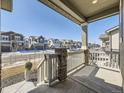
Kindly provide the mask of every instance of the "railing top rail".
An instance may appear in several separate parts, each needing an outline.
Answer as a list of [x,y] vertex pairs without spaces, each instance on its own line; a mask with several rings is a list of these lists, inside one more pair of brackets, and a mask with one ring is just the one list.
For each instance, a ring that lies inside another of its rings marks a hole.
[[37,67],[38,70],[44,62],[45,60],[45,58],[43,58],[43,59],[39,64]]
[[82,53],[84,53],[84,50],[79,50],[81,51],[71,51],[66,54],[70,55]]
[[59,55],[61,54],[53,53],[47,53],[43,55],[49,56],[54,55],[54,56]]
[[[44,57],[40,63],[37,67],[38,70],[40,67],[43,63],[43,62],[47,61],[47,58],[54,58],[59,57],[57,56],[62,54],[56,53],[46,53],[45,52]],[[84,50],[80,50],[78,51],[71,51],[66,54],[70,55],[79,54],[84,52]]]
[[60,54],[44,54],[44,57],[41,61],[37,67],[37,69],[39,69],[43,63],[47,60],[47,57],[51,58],[55,58]]

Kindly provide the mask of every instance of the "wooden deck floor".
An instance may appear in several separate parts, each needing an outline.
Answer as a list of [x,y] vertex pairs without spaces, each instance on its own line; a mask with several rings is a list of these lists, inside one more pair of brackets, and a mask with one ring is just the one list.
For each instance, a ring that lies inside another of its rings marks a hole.
[[92,66],[87,66],[85,67],[73,74],[69,76],[67,80],[63,82],[57,84],[53,87],[49,87],[46,85],[42,85],[27,93],[122,93],[121,88],[121,83],[122,81],[120,72],[113,71],[101,68],[99,68]]
[[62,82],[56,83],[54,86],[50,87],[46,84],[43,84],[38,86],[34,86],[33,82],[24,82],[13,85],[6,88],[4,88],[2,93],[122,93],[121,83],[122,81],[121,74],[120,72],[112,71],[107,69],[99,68],[92,66],[85,66],[83,68],[68,76],[67,80],[66,80]]
[[69,77],[81,84],[87,86],[89,88],[94,90],[99,93],[122,93],[122,82],[121,73],[117,71],[113,71],[108,69],[100,68],[93,66],[87,66],[77,72],[70,76]]
[[89,89],[86,87],[73,80],[69,79],[67,79],[67,80],[57,84],[56,85],[52,87],[48,87],[48,85],[41,85],[33,90],[32,90],[29,92],[27,93],[98,93],[94,91]]

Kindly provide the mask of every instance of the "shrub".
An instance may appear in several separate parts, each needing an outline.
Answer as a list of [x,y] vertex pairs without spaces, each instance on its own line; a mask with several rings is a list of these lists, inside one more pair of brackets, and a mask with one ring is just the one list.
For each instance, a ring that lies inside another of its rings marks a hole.
[[27,70],[31,70],[32,66],[32,63],[30,62],[26,62],[25,67]]

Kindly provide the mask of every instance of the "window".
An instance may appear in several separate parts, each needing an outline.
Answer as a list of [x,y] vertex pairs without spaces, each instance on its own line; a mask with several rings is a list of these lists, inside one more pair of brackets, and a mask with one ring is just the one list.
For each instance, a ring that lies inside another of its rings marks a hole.
[[2,39],[2,40],[6,41],[10,39],[9,38],[8,36],[4,36],[3,34]]
[[21,39],[20,36],[15,36],[15,40],[20,40]]
[[4,36],[2,39],[4,40]]
[[103,61],[105,61],[105,58],[103,58]]

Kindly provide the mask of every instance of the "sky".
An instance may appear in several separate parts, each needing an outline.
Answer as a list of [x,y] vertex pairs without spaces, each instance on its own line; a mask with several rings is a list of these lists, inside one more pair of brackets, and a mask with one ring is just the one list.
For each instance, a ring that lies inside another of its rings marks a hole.
[[[8,12],[3,10],[1,12],[1,31],[12,31],[20,33],[27,37],[28,36],[32,35],[35,36],[39,36],[41,35],[45,37],[45,38],[49,38],[68,39],[77,40],[81,41],[82,37],[82,30],[80,26],[74,23],[68,19],[64,17],[58,13],[41,3],[37,0],[14,0],[13,5],[13,10],[12,12]],[[100,43],[99,36],[105,32],[106,30],[111,28],[119,24],[119,15],[115,16],[91,23],[88,26],[88,41],[91,42],[96,43]]]

